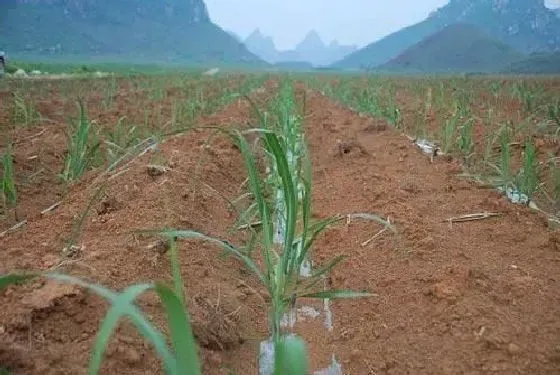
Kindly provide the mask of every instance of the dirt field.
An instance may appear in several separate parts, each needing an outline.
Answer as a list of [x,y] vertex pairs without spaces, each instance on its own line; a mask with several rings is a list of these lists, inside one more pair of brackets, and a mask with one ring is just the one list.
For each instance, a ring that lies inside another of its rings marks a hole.
[[[369,291],[376,296],[361,299],[332,301],[333,331],[323,328],[323,316],[297,323],[295,331],[307,341],[312,370],[328,367],[334,354],[346,374],[560,374],[560,232],[551,230],[545,214],[511,203],[497,191],[460,177],[462,161],[452,157],[431,159],[384,119],[360,115],[301,83],[297,85],[296,97],[305,103],[305,135],[311,154],[313,169],[313,218],[323,218],[340,213],[373,212],[390,219],[399,233],[381,232],[376,224],[351,221],[331,228],[320,236],[312,251],[313,262],[319,266],[338,254],[349,257],[327,277],[331,288]],[[201,112],[196,121],[197,130],[169,136],[153,150],[137,158],[109,179],[104,195],[87,216],[71,253],[62,251],[96,191],[92,187],[102,169],[94,168],[67,190],[58,178],[66,148],[65,117],[74,104],[61,97],[62,88],[51,83],[39,87],[38,111],[51,121],[28,127],[13,127],[9,90],[0,91],[0,122],[13,141],[18,199],[18,221],[9,213],[0,224],[1,231],[26,218],[28,224],[0,238],[0,275],[17,270],[54,270],[75,275],[117,290],[137,282],[170,279],[170,261],[159,249],[157,238],[132,233],[142,229],[176,228],[197,230],[239,244],[247,238],[243,232],[230,230],[238,215],[229,203],[244,192],[246,172],[239,150],[228,139],[202,127],[221,126],[249,127],[258,125],[253,110],[244,98],[235,99],[212,115]],[[267,300],[263,289],[241,264],[210,245],[196,241],[180,241],[181,268],[195,334],[201,349],[205,374],[257,374],[259,343],[267,338]],[[98,326],[109,306],[100,298],[80,288],[43,281],[0,290],[0,366],[13,374],[85,374]],[[162,113],[154,128],[172,119],[174,98],[182,94],[172,88],[161,98],[150,100],[146,92],[122,82],[109,111],[102,106],[102,94],[88,96],[89,116],[103,126],[113,126],[122,115],[143,122],[142,108],[152,107],[150,114]],[[162,374],[161,363],[133,327],[126,322],[120,325],[110,344],[101,372],[105,374]],[[165,323],[156,294],[147,294],[138,303],[164,331]],[[256,103],[264,105],[278,87],[274,78],[250,94]],[[450,223],[450,218],[486,211],[500,214],[484,220]],[[164,159],[167,170],[153,174],[148,166]],[[410,110],[403,106],[403,121],[410,121]],[[58,201],[60,206],[44,214],[40,212]],[[346,145],[340,154],[340,141]]]

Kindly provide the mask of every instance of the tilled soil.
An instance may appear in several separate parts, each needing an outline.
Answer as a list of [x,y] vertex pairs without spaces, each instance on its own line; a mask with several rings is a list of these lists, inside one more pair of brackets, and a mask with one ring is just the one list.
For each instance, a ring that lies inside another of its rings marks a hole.
[[[357,300],[331,301],[334,327],[330,333],[318,319],[296,324],[296,329],[308,342],[313,370],[329,366],[333,353],[346,374],[556,374],[560,372],[560,262],[560,234],[547,232],[545,219],[524,207],[512,205],[497,193],[458,178],[459,163],[437,159],[432,162],[404,137],[387,128],[383,122],[358,115],[313,92],[307,92],[306,135],[314,167],[314,217],[322,218],[339,213],[375,213],[391,219],[399,233],[381,232],[380,225],[354,221],[331,228],[318,239],[312,257],[317,266],[340,254],[348,256],[329,277],[330,287],[372,292],[375,296]],[[95,192],[93,173],[72,188],[68,199],[55,211],[32,219],[26,227],[1,239],[0,274],[17,269],[57,269],[118,290],[135,283],[169,278],[170,265],[156,238],[132,234],[132,230],[168,227],[201,231],[240,244],[244,234],[229,231],[238,215],[225,198],[232,200],[244,193],[245,170],[238,150],[225,138],[206,131],[194,131],[165,141],[156,152],[146,154],[109,182],[105,195],[88,217],[71,258],[61,259],[61,249],[67,244],[74,224]],[[40,281],[0,292],[0,325],[0,367],[7,367],[14,374],[84,374],[100,320],[108,308],[105,302],[83,289]],[[180,242],[182,269],[195,332],[201,345],[206,374],[257,374],[258,343],[266,337],[266,299],[263,290],[239,263],[208,244],[192,241]],[[128,323],[121,324],[108,349],[102,373],[132,374],[161,373],[159,360]],[[248,103],[239,100],[200,124],[243,125],[253,116]],[[156,296],[149,293],[138,302],[163,329],[164,323]],[[501,213],[497,218],[452,224],[446,220],[455,216],[486,211]],[[164,160],[169,169],[162,173],[149,173],[148,165]]]
[[[329,231],[314,248],[317,259],[326,259],[339,254],[348,255],[348,259],[332,275],[333,286],[359,290],[366,289],[378,294],[375,298],[334,302],[334,332],[328,341],[329,349],[339,356],[347,374],[480,374],[493,373],[552,374],[560,372],[560,311],[558,233],[548,233],[545,219],[526,208],[512,205],[496,192],[460,179],[455,174],[461,170],[457,163],[435,159],[433,163],[406,139],[390,130],[371,132],[373,120],[360,117],[315,93],[308,101],[310,115],[307,125],[307,136],[313,156],[314,174],[314,210],[323,215],[345,212],[376,212],[391,219],[401,231],[397,237],[386,232],[365,246],[360,245],[378,232],[358,223]],[[328,153],[327,145],[334,145],[337,138],[358,140],[370,155],[354,152],[338,157]],[[478,221],[450,224],[447,219],[461,215],[486,211],[500,213],[500,217]]]

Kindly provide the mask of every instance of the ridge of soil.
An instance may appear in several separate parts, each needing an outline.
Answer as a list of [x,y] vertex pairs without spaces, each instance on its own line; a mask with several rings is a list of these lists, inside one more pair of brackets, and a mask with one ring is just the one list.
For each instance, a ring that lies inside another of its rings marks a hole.
[[[117,290],[136,283],[170,278],[170,264],[158,238],[133,234],[135,230],[172,228],[196,230],[240,244],[244,236],[228,232],[238,215],[224,198],[232,199],[243,193],[242,186],[245,176],[244,165],[239,152],[225,136],[216,136],[211,130],[194,130],[184,135],[169,138],[155,150],[136,159],[129,168],[111,178],[102,198],[95,203],[75,244],[79,246],[71,258],[62,259],[61,252],[71,238],[73,228],[95,194],[98,185],[92,186],[97,174],[91,173],[71,188],[67,198],[58,209],[44,216],[34,217],[24,229],[7,235],[2,241],[0,273],[26,269],[65,272]],[[0,292],[1,304],[12,308],[0,310],[0,367],[6,367],[14,374],[77,374],[85,371],[100,320],[109,306],[98,297],[87,291],[51,282],[38,281],[30,285],[9,288]],[[214,247],[199,241],[181,241],[179,247],[182,270],[195,334],[202,347],[202,356],[206,364],[205,373],[225,374],[230,355],[244,372],[256,366],[256,345],[253,338],[265,336],[266,328],[261,292],[241,264],[226,256]],[[120,325],[110,345],[101,373],[123,373],[130,374],[161,373],[160,363],[132,326],[126,323]],[[252,110],[246,101],[238,101],[200,122],[201,126],[219,126],[244,125],[252,116]],[[140,305],[165,332],[165,325],[156,294],[148,294],[140,299]],[[166,165],[166,172],[154,173],[150,168],[152,164]]]
[[[374,297],[352,300],[331,301],[334,329],[329,333],[317,320],[295,326],[308,344],[312,369],[328,367],[333,353],[346,374],[557,374],[560,370],[560,235],[546,230],[546,222],[536,213],[508,203],[500,194],[458,178],[459,164],[436,158],[433,163],[405,138],[388,129],[384,121],[360,116],[313,91],[307,91],[306,136],[313,162],[313,216],[321,218],[340,213],[368,212],[391,218],[400,233],[383,232],[365,246],[361,245],[381,229],[378,225],[355,221],[328,229],[317,241],[311,257],[319,266],[338,254],[348,258],[334,269],[328,280],[331,287],[376,293]],[[228,232],[237,216],[222,196],[231,199],[241,195],[245,172],[240,154],[225,137],[216,136],[206,145],[210,132],[202,129],[165,141],[156,153],[144,154],[125,172],[111,180],[104,197],[89,216],[79,242],[84,247],[60,269],[118,290],[133,283],[168,278],[170,267],[166,256],[158,253],[157,238],[131,235],[130,230],[170,227],[197,230],[241,244],[244,235]],[[258,344],[267,337],[264,292],[238,261],[223,256],[214,246],[195,241],[180,241],[181,264],[189,306],[207,374],[257,374]],[[104,316],[108,304],[83,289],[44,281],[0,290],[0,303],[11,308],[0,310],[0,366],[8,367],[12,374],[77,374],[85,371],[100,319]],[[54,212],[30,221],[26,227],[1,239],[0,274],[19,269],[49,269],[57,266],[76,217],[82,213],[95,191],[90,188],[93,173],[72,188],[68,199]],[[161,373],[160,363],[130,324],[123,323],[113,337],[101,373],[136,374]],[[244,101],[237,101],[201,123],[226,125],[243,124],[253,116],[250,106]],[[500,212],[500,218],[449,225],[446,218],[481,211]],[[157,298],[149,293],[138,304],[152,316],[159,328],[165,326]],[[165,160],[170,170],[160,175],[149,175],[146,165]],[[202,182],[193,190],[193,175],[199,170]],[[339,141],[360,147],[346,147],[341,153]],[[197,163],[203,150],[206,156],[202,164]]]
[[[375,292],[376,298],[333,302],[334,332],[326,342],[313,342],[311,350],[323,348],[323,356],[333,351],[342,362],[345,374],[458,374],[514,373],[553,374],[560,372],[560,281],[559,232],[547,232],[545,218],[525,207],[512,205],[498,193],[457,177],[461,167],[455,162],[436,158],[434,163],[404,137],[384,128],[380,121],[360,116],[317,93],[307,95],[309,112],[307,116],[306,134],[313,159],[314,173],[314,210],[320,216],[344,212],[374,212],[391,219],[399,228],[400,237],[385,233],[363,248],[361,244],[377,233],[378,229],[356,222],[341,228],[329,230],[317,243],[314,253],[318,262],[342,254],[349,256],[331,275],[332,287]],[[334,152],[328,153],[326,146],[336,147],[337,139],[358,139],[369,155],[365,155],[358,149],[340,157]],[[450,225],[446,220],[456,216],[484,211],[499,212],[502,217]]]

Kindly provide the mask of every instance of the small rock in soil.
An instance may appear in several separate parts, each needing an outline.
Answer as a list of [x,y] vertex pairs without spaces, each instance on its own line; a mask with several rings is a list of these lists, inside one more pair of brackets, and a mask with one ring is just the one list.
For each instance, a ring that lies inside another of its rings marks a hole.
[[458,295],[458,291],[453,287],[444,283],[436,283],[431,289],[431,294],[437,298],[440,299],[455,299]]
[[63,284],[50,280],[49,279],[44,286],[39,289],[34,290],[31,294],[23,298],[22,303],[35,310],[45,309],[53,306],[56,301],[64,297],[77,295],[79,291],[77,287],[69,284]]
[[141,360],[141,356],[140,354],[136,349],[128,347],[124,345],[120,345],[117,349],[117,353],[121,354],[124,361],[130,365],[134,365],[138,364]]
[[157,177],[162,175],[168,171],[169,171],[169,168],[164,166],[158,165],[148,165],[147,168],[147,172],[149,176],[153,177]]
[[414,194],[420,192],[420,188],[415,183],[411,182],[406,182],[400,186],[400,189],[406,192]]
[[509,354],[513,355],[517,355],[521,353],[521,349],[518,345],[514,343],[510,343],[508,346],[508,350]]
[[211,353],[208,358],[208,360],[212,366],[218,367],[222,365],[222,359],[221,355],[217,352],[211,352]]
[[336,155],[340,157],[350,153],[354,150],[359,150],[360,154],[364,155],[365,154],[369,154],[365,148],[356,140],[346,140],[344,141],[339,139],[337,140],[336,151]]
[[352,350],[350,356],[351,361],[354,361],[359,359],[361,355],[361,351],[358,349],[356,348]]
[[119,203],[115,197],[105,197],[100,203],[100,205],[97,210],[97,214],[100,215],[105,215],[105,214],[117,211],[119,207]]
[[423,249],[425,250],[429,250],[430,251],[435,249],[435,245],[436,245],[434,240],[433,237],[429,236],[418,241],[418,246]]

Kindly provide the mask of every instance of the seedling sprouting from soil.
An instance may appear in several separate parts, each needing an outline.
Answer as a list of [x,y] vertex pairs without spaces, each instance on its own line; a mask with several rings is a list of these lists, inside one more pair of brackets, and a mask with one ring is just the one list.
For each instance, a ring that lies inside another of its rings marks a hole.
[[[309,278],[301,279],[300,274],[301,267],[317,236],[331,224],[342,220],[342,217],[334,217],[315,223],[310,222],[311,205],[310,166],[304,167],[304,188],[300,202],[297,198],[297,189],[289,169],[285,151],[279,139],[274,133],[263,130],[264,147],[269,154],[273,156],[285,201],[285,229],[283,244],[275,244],[273,240],[275,227],[270,208],[270,203],[265,198],[265,181],[258,173],[255,159],[245,138],[240,134],[234,135],[245,160],[249,176],[250,190],[257,204],[262,233],[260,248],[264,264],[262,268],[241,250],[224,241],[206,236],[198,232],[174,230],[160,232],[168,238],[196,238],[213,242],[240,260],[255,274],[271,296],[270,318],[270,326],[272,337],[276,343],[281,337],[280,321],[288,306],[297,298],[351,298],[367,296],[370,294],[347,291],[325,291],[318,292],[314,290],[322,276],[333,268],[344,257],[337,257],[315,272]],[[299,235],[295,235],[297,227],[301,228]]]
[[[8,142],[8,146],[3,155],[2,156],[2,170],[1,191],[2,195],[3,207],[5,214],[11,208],[15,207],[17,203],[17,194],[16,190],[13,166],[13,156],[11,142]],[[16,222],[17,220],[17,214],[16,216]]]
[[494,168],[498,171],[499,179],[500,183],[506,187],[511,186],[512,182],[511,167],[511,147],[510,140],[511,142],[510,130],[509,126],[505,125],[500,130],[499,136],[500,150],[500,157],[498,166],[494,165]]
[[457,122],[458,120],[456,116],[454,116],[445,120],[444,125],[442,131],[442,149],[443,153],[449,153],[453,147],[455,135],[456,134]]
[[474,118],[468,118],[459,128],[458,148],[462,153],[465,159],[470,159],[469,158],[474,150],[473,136],[473,132]]
[[114,102],[115,96],[117,95],[119,88],[117,80],[115,76],[112,76],[107,82],[106,86],[104,87],[103,106],[106,110],[107,109],[111,108]]
[[552,129],[551,133],[555,136],[560,136],[560,97],[553,103],[549,103],[546,108],[547,110],[547,115],[548,121],[551,125]]
[[66,246],[62,250],[62,255],[66,257],[73,257],[77,255],[81,248],[75,244],[78,243],[82,233],[85,222],[92,209],[101,199],[105,191],[107,185],[102,183],[96,190],[94,194],[91,199],[90,199],[86,208],[73,222],[72,232]]
[[[0,275],[0,290],[10,285],[23,283],[42,276],[60,283],[68,283],[88,289],[108,301],[111,306],[101,322],[91,354],[88,369],[88,374],[95,375],[99,373],[103,361],[103,357],[108,346],[112,335],[121,319],[126,317],[138,330],[145,339],[154,347],[155,351],[161,359],[164,372],[170,375],[201,375],[200,360],[197,353],[197,348],[185,299],[184,284],[179,270],[180,265],[175,241],[171,241],[169,246],[173,279],[173,283],[171,287],[162,282],[154,283],[135,284],[126,288],[120,293],[112,291],[100,285],[87,282],[75,277],[56,273],[32,274],[16,274]],[[307,350],[304,342],[299,338],[293,336],[280,339],[276,344],[276,355],[274,375],[304,375],[308,374],[307,355]],[[167,339],[141,310],[135,304],[136,300],[143,294],[154,290],[161,301],[165,314],[170,335],[170,349]]]
[[[317,298],[321,299],[350,298],[369,296],[367,293],[338,290],[325,291],[320,288],[322,277],[345,257],[340,256],[333,259],[307,277],[301,275],[301,270],[317,236],[332,224],[342,221],[345,216],[337,216],[316,222],[311,222],[311,165],[299,126],[294,113],[295,109],[290,86],[286,85],[281,89],[277,104],[277,121],[268,129],[252,129],[247,132],[261,134],[264,151],[268,161],[268,175],[262,177],[257,168],[257,159],[244,135],[238,132],[229,132],[242,154],[248,173],[248,188],[253,199],[257,215],[255,219],[259,221],[260,253],[259,261],[252,256],[253,252],[247,252],[245,247],[237,247],[225,241],[195,231],[165,230],[158,233],[170,239],[193,238],[212,242],[241,261],[261,282],[270,296],[269,321],[273,343],[280,343],[283,339],[281,324],[282,316],[291,305],[299,298]],[[365,215],[367,219],[383,221],[374,215]],[[272,183],[273,192],[277,188],[276,194],[267,194]],[[279,229],[276,218],[280,217],[282,224]],[[281,237],[274,236],[278,231],[283,232]]]
[[107,131],[104,143],[106,151],[106,158],[109,166],[114,164],[130,151],[130,149],[134,147],[140,143],[140,138],[138,134],[138,130],[136,126],[130,125],[126,122],[126,117],[120,117],[114,129]]
[[81,99],[78,103],[79,111],[79,117],[76,125],[71,124],[70,129],[71,133],[67,136],[68,142],[68,151],[66,157],[64,170],[62,174],[62,179],[66,182],[71,182],[76,180],[84,174],[92,164],[96,153],[100,145],[99,141],[95,140],[91,123],[88,118],[85,107]]
[[26,127],[30,126],[34,124],[40,120],[40,114],[36,109],[32,101],[25,98],[22,94],[18,92],[13,92],[13,120],[14,124]]
[[554,201],[556,202],[560,201],[560,160],[556,158],[552,158],[549,162],[550,166],[550,175],[552,183],[552,196]]
[[530,138],[525,144],[525,148],[523,156],[523,163],[522,168],[519,173],[517,178],[520,191],[525,194],[526,194],[530,201],[536,191],[538,186],[538,176],[537,167],[538,163],[535,145]]

